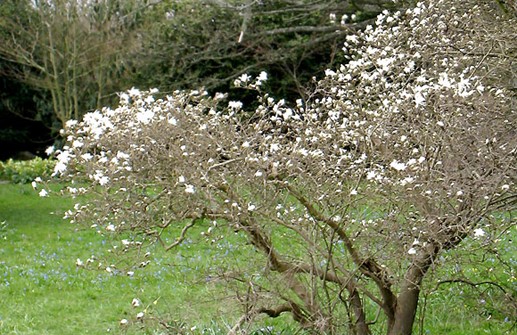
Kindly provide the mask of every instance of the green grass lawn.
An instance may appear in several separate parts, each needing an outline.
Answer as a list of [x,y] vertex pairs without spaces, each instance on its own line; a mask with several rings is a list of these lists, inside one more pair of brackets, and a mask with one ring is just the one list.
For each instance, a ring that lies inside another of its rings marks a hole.
[[[109,333],[134,334],[160,334],[153,329],[165,329],[152,321],[165,314],[171,322],[170,327],[189,329],[195,325],[199,330],[203,324],[215,329],[214,322],[223,326],[231,320],[231,303],[220,303],[232,299],[231,294],[205,279],[203,269],[209,265],[206,260],[194,256],[188,245],[176,252],[166,254],[159,248],[153,251],[148,267],[133,269],[135,275],[129,276],[124,272],[107,272],[104,265],[99,268],[98,261],[89,269],[77,267],[75,263],[78,258],[84,261],[93,255],[98,259],[102,259],[110,241],[93,230],[79,230],[72,224],[62,219],[63,213],[73,205],[73,200],[56,197],[42,198],[29,186],[1,184],[0,189],[0,222],[5,222],[0,231],[0,334],[105,334]],[[135,315],[140,312],[145,312],[145,331]],[[134,298],[141,299],[142,305],[135,308],[131,303]],[[120,326],[121,319],[128,319],[128,326]],[[206,251],[206,257],[218,255]]]
[[[196,244],[185,241],[178,250],[167,253],[159,247],[148,246],[146,250],[151,252],[149,265],[144,268],[134,267],[123,258],[109,257],[108,249],[115,242],[91,229],[80,229],[62,218],[64,211],[73,206],[74,200],[57,196],[42,198],[28,185],[0,184],[0,222],[6,222],[0,226],[0,334],[199,334],[226,334],[228,327],[240,316],[233,293],[217,281],[208,280],[207,274],[215,270],[221,260],[232,261],[226,253],[235,241],[222,240],[212,244]],[[418,334],[505,334],[515,320],[504,320],[496,315],[487,314],[483,315],[466,307],[461,297],[462,287],[449,288],[445,286],[430,296],[427,302],[427,314],[423,327],[418,327]],[[279,331],[273,334],[291,334],[296,329],[288,316],[273,321],[264,319],[258,327],[272,325]],[[84,262],[93,255],[97,260],[87,269],[75,265],[78,258]],[[254,253],[239,249],[237,262],[243,264]],[[131,303],[135,297],[141,300],[141,306],[133,307]],[[135,317],[141,312],[145,312],[143,324]],[[167,329],[158,323],[157,319],[168,320]],[[128,319],[128,325],[119,325],[122,319]],[[126,274],[128,270],[135,272],[131,277]]]

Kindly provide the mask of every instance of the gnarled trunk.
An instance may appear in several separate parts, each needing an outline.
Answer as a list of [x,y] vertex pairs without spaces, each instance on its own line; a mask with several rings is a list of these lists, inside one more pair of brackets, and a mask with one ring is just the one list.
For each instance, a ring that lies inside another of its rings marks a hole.
[[418,305],[420,290],[420,286],[425,275],[439,252],[439,246],[432,246],[430,244],[426,250],[421,250],[421,254],[416,257],[408,269],[400,292],[397,298],[393,315],[388,321],[388,330],[387,335],[411,335],[414,323]]
[[416,288],[407,290],[400,293],[397,299],[397,303],[393,319],[389,320],[388,331],[387,335],[411,335],[417,309],[420,290],[417,286]]

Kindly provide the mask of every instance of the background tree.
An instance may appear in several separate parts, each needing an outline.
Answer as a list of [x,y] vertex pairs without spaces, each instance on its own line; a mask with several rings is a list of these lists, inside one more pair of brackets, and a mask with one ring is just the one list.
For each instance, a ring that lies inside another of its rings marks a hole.
[[49,139],[71,118],[78,119],[87,112],[115,102],[116,92],[132,87],[159,87],[162,92],[203,86],[212,91],[230,91],[232,97],[241,100],[253,100],[246,90],[230,90],[232,81],[245,72],[258,72],[267,69],[270,74],[270,90],[278,95],[293,101],[301,97],[307,98],[304,86],[313,76],[322,74],[324,69],[336,63],[339,49],[347,33],[364,27],[365,23],[383,10],[394,6],[393,2],[384,0],[360,1],[213,1],[169,0],[93,1],[59,0],[47,1],[17,1],[7,0],[0,3],[0,55],[4,60],[1,75],[10,81],[18,81],[33,93],[28,104],[38,101],[32,113],[23,109],[10,111],[27,118],[35,118],[53,130],[40,135]]
[[[178,91],[157,101],[150,92],[131,91],[121,96],[120,107],[87,114],[82,122],[69,122],[68,145],[58,156],[57,173],[92,181],[89,190],[98,194],[94,203],[79,204],[68,215],[94,225],[101,232],[125,237],[120,250],[158,241],[171,250],[187,237],[202,243],[206,238],[188,234],[197,225],[224,237],[237,231],[245,242],[235,250],[245,249],[249,243],[258,253],[244,270],[231,263],[219,273],[222,278],[236,280],[244,315],[230,332],[235,332],[260,315],[275,317],[288,312],[302,327],[333,334],[347,330],[353,334],[412,334],[422,293],[446,284],[465,283],[475,288],[485,284],[503,301],[499,317],[516,318],[515,274],[507,258],[498,256],[497,249],[509,242],[515,227],[517,156],[515,93],[510,85],[515,54],[515,17],[502,12],[494,1],[427,1],[403,12],[384,12],[362,33],[347,36],[346,48],[354,51],[350,61],[335,70],[328,70],[311,98],[292,107],[265,94],[260,96],[256,110],[243,112],[241,101],[223,102],[225,95]],[[464,271],[441,271],[447,267],[481,261],[488,255],[494,256],[489,267],[500,269],[501,277],[488,277],[481,283]],[[266,75],[239,77],[240,85],[260,90]],[[169,244],[161,237],[168,231],[178,232],[177,240]],[[443,277],[456,272],[456,278]]]
[[[371,1],[255,1],[243,0],[235,1],[213,0],[194,1],[186,0],[177,2],[163,1],[155,8],[156,22],[144,32],[145,51],[141,56],[141,78],[138,82],[147,83],[142,87],[157,87],[165,91],[178,88],[189,89],[203,87],[211,91],[228,91],[233,80],[243,73],[257,73],[266,69],[271,76],[270,90],[279,96],[293,100],[306,97],[305,87],[313,76],[322,74],[324,70],[342,60],[339,51],[346,35],[363,27],[382,10],[396,6],[392,1],[377,0]],[[242,98],[243,92],[231,93],[237,98]]]
[[6,60],[4,74],[16,79],[39,91],[51,101],[53,116],[59,123],[58,129],[64,126],[65,122],[71,118],[78,119],[85,113],[110,102],[110,95],[125,87],[124,76],[127,70],[124,64],[125,58],[138,44],[131,33],[138,24],[138,11],[146,6],[143,1],[82,1],[54,0],[52,1],[3,1],[0,8],[2,16],[0,27],[0,57]]
[[[45,100],[38,98],[38,93],[33,90],[28,86],[9,78],[0,76],[0,146],[2,149],[0,152],[0,161],[14,156],[21,151],[29,151],[36,152],[37,148],[45,148],[53,144],[53,140],[48,134],[50,130],[44,126],[51,123],[51,116],[42,112],[45,110],[44,106],[37,105]],[[0,73],[5,63],[0,60]],[[40,108],[40,113],[35,112]],[[40,121],[44,118],[44,122]]]

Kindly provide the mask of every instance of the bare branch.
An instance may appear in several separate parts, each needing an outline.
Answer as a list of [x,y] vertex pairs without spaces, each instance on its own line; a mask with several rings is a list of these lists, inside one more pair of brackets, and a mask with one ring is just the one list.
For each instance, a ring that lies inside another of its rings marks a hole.
[[179,237],[173,243],[168,246],[165,247],[165,250],[168,251],[173,248],[177,246],[183,242],[185,240],[186,236],[187,233],[189,229],[195,226],[196,222],[198,222],[199,219],[192,219],[188,224],[184,226],[181,232]]
[[449,279],[447,280],[442,280],[437,282],[435,289],[436,291],[441,285],[446,284],[452,284],[457,283],[466,284],[470,286],[475,287],[483,285],[487,285],[494,286],[500,290],[505,294],[507,293],[505,289],[499,284],[495,282],[491,281],[488,281],[474,282],[464,279]]

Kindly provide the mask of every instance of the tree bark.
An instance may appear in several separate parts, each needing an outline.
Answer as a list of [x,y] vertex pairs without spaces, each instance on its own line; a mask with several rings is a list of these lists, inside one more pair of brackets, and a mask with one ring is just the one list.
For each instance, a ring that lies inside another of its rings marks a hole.
[[388,335],[411,335],[417,309],[419,297],[420,290],[417,286],[416,288],[411,289],[401,292],[397,300],[397,305],[395,310],[395,314],[393,320],[389,320],[388,331]]
[[368,325],[366,319],[364,312],[364,307],[361,301],[359,294],[357,290],[354,289],[350,291],[350,298],[351,304],[354,314],[356,318],[355,322],[354,327],[355,332],[352,334],[363,335],[370,335],[371,333]]
[[420,290],[420,286],[424,277],[440,250],[439,246],[433,246],[429,245],[427,249],[421,250],[421,254],[416,257],[408,269],[400,292],[396,300],[395,312],[393,318],[389,318],[388,323],[388,335],[411,335],[418,305]]

